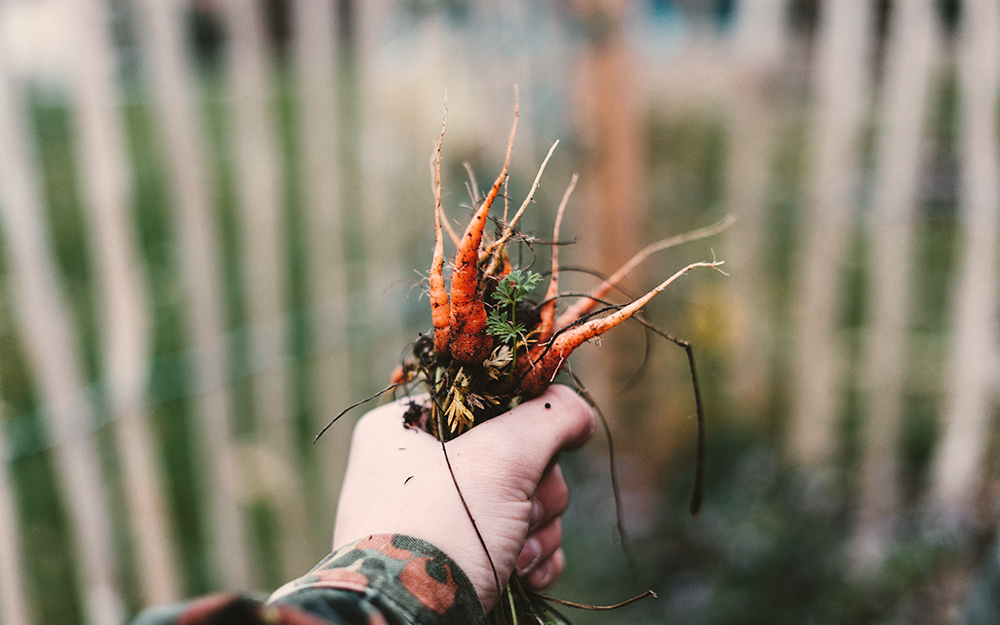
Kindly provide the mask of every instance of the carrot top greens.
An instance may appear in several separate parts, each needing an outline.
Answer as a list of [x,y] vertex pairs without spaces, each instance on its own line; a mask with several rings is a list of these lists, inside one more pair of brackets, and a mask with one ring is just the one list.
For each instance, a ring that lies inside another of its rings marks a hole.
[[490,311],[487,320],[487,332],[509,345],[515,345],[518,338],[524,338],[526,330],[525,326],[515,320],[515,312],[517,305],[524,301],[541,280],[542,276],[529,270],[523,272],[519,269],[513,269],[510,273],[503,277],[498,283],[491,297],[497,302],[497,307]]

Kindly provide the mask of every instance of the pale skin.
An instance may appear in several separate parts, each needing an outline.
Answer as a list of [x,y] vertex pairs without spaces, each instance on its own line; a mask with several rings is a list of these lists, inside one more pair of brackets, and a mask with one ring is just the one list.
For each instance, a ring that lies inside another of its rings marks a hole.
[[[564,564],[560,518],[570,502],[567,485],[556,461],[560,452],[573,450],[584,444],[597,428],[594,412],[577,394],[564,386],[552,386],[537,398],[476,427],[446,444],[457,481],[491,556],[502,587],[516,569],[527,587],[537,591],[550,585],[561,574]],[[424,431],[403,427],[406,399],[377,408],[360,419],[355,429],[334,532],[333,548],[372,534],[399,533],[421,538],[445,552],[469,576],[485,609],[489,612],[499,598],[492,568],[459,497],[442,454],[441,443]]]

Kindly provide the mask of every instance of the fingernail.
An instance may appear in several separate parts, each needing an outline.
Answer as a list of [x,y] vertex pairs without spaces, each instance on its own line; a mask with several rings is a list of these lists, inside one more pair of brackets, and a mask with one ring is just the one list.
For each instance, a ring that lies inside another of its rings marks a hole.
[[539,541],[533,537],[529,537],[525,542],[523,547],[518,557],[516,565],[519,574],[523,575],[530,571],[537,563],[541,553],[541,547]]
[[534,581],[538,588],[544,588],[550,585],[554,580],[555,565],[550,558],[537,572]]
[[542,515],[542,508],[540,502],[535,499],[531,499],[531,507],[529,519],[529,531],[535,528]]

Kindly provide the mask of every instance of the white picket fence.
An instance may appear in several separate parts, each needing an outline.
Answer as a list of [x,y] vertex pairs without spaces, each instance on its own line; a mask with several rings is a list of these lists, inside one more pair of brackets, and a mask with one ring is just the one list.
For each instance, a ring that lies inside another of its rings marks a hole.
[[[128,586],[142,607],[180,599],[186,591],[158,436],[150,419],[155,319],[133,202],[136,196],[125,125],[125,91],[149,104],[165,180],[180,316],[190,349],[183,355],[196,448],[190,462],[202,490],[201,522],[212,588],[253,589],[304,573],[325,551],[350,427],[334,429],[314,451],[302,453],[300,412],[315,430],[354,400],[376,389],[426,316],[410,259],[429,249],[427,162],[447,87],[450,119],[444,159],[477,158],[490,168],[499,160],[517,83],[522,97],[522,129],[515,158],[529,177],[553,138],[577,143],[584,182],[577,232],[600,231],[595,264],[606,271],[646,243],[649,170],[645,126],[650,110],[719,116],[727,127],[725,186],[719,211],[739,218],[715,249],[727,264],[726,327],[733,401],[745,415],[763,411],[776,380],[787,377],[791,406],[783,447],[788,462],[820,476],[834,462],[847,388],[861,392],[863,417],[854,554],[859,567],[875,566],[892,542],[895,522],[908,505],[900,489],[900,439],[907,396],[916,378],[941,400],[940,433],[923,501],[940,522],[958,531],[973,513],[993,465],[987,455],[998,377],[996,329],[1000,164],[995,111],[1000,65],[1000,7],[995,0],[964,0],[955,32],[950,33],[931,0],[894,0],[882,40],[877,36],[875,3],[859,0],[823,1],[814,32],[790,24],[783,0],[744,0],[724,28],[704,15],[665,12],[658,3],[625,2],[461,3],[449,11],[384,0],[357,2],[290,0],[282,72],[267,33],[263,3],[226,0],[203,4],[223,31],[224,152],[211,147],[204,74],[188,36],[188,4],[165,0],[107,3],[96,0],[11,0],[0,7],[0,307],[6,344],[20,346],[39,408],[31,415],[2,410],[0,481],[0,623],[36,623],[42,583],[28,580],[19,501],[12,470],[26,454],[47,454],[60,489],[83,623],[109,625],[129,617]],[[956,72],[960,106],[956,145],[958,231],[946,355],[924,372],[912,323],[918,284],[915,235],[935,147],[928,131],[935,91],[948,71]],[[57,260],[28,92],[33,87],[63,97],[73,131],[70,143],[89,258],[98,376],[89,374],[86,343]],[[803,211],[796,218],[790,311],[777,309],[768,268],[774,151],[792,116],[807,115]],[[236,381],[221,214],[220,157],[230,173],[249,374]],[[848,248],[860,222],[867,241],[865,323],[856,378],[851,380],[842,321]],[[256,549],[248,509],[260,500],[272,507],[275,563]],[[294,166],[287,164],[277,103],[281,87],[291,92]],[[291,310],[290,240],[301,245],[304,310]],[[311,344],[304,362],[292,363],[291,319],[304,322]],[[33,418],[44,422],[43,449],[17,443],[16,433]],[[451,216],[460,217],[463,181],[451,178]],[[299,197],[298,231],[289,231],[288,194]],[[352,16],[349,43],[337,19]],[[789,357],[787,370],[774,370],[778,352]],[[127,570],[120,559],[123,543],[131,554]],[[0,399],[11,381],[0,376]]]

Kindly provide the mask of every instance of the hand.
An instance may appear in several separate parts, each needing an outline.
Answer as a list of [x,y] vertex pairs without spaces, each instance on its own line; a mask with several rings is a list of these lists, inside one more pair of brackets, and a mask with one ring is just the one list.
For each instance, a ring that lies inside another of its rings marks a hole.
[[[568,489],[556,461],[559,451],[577,449],[591,437],[596,427],[595,414],[582,398],[566,387],[552,386],[539,397],[476,427],[446,444],[457,482],[495,565],[502,588],[516,567],[527,587],[538,590],[554,582],[564,565],[559,517],[568,506]],[[424,431],[404,428],[402,418],[408,399],[372,410],[358,421],[353,436],[347,471],[339,501],[333,548],[375,533],[400,533],[423,539],[447,553],[470,578],[487,612],[499,599],[492,569],[448,472],[439,441]]]

